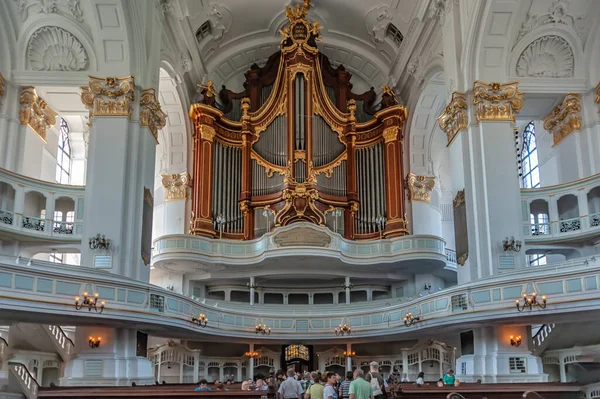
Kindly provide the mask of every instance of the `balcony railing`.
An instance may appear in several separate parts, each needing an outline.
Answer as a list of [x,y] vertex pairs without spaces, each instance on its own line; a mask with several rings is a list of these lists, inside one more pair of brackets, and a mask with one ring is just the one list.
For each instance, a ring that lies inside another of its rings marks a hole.
[[445,252],[447,260],[449,263],[453,263],[456,264],[457,262],[456,252],[454,250],[450,249],[445,249]]
[[[56,184],[26,177],[0,168],[0,230],[16,232],[24,235],[38,237],[52,237],[58,240],[80,240],[83,228],[83,210],[85,187]],[[55,211],[60,211],[63,219],[67,217],[67,212],[72,212],[73,220],[68,221],[54,220]]]

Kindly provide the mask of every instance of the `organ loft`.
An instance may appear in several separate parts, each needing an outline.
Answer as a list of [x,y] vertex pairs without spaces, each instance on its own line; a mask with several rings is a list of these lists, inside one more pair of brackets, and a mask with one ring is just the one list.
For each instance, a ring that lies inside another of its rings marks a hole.
[[377,106],[374,88],[359,94],[352,92],[351,74],[341,65],[334,68],[325,55],[319,52],[316,43],[321,40],[319,23],[306,20],[310,1],[286,9],[288,23],[281,31],[281,49],[270,57],[263,68],[255,64],[245,73],[244,91],[234,92],[223,86],[218,94],[210,81],[202,87],[203,101],[191,105],[189,115],[194,123],[194,172],[190,234],[212,237],[247,240],[260,236],[274,228],[301,221],[325,226],[349,239],[362,240],[382,237],[389,238],[409,234],[404,201],[403,132],[407,117],[406,108],[399,104],[392,90],[387,85]]

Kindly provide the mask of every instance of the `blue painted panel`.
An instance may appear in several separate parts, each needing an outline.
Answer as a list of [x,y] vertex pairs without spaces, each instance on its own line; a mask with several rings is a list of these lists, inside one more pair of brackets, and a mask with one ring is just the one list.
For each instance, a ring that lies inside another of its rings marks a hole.
[[411,242],[407,240],[403,242],[403,249],[410,249],[411,247]]
[[37,285],[37,291],[39,292],[52,293],[53,291],[53,284],[52,280],[38,278]]
[[554,281],[556,282],[542,283],[538,283],[539,291],[539,295],[560,294],[564,293],[563,292],[563,285],[562,281]]
[[194,249],[199,249],[200,247],[200,243],[197,241],[191,241],[191,248]]
[[127,302],[130,303],[143,304],[146,298],[146,296],[144,292],[136,291],[129,290],[127,294]]
[[281,328],[288,328],[288,329],[292,327],[293,323],[291,320],[281,320],[280,322]]
[[334,326],[339,326],[341,324],[342,320],[340,319],[331,319],[331,325]]
[[223,318],[223,323],[228,324],[235,324],[235,320],[234,316],[228,315],[224,315]]
[[183,239],[178,239],[177,242],[177,247],[180,248],[185,248],[185,240]]
[[399,312],[393,312],[391,313],[390,314],[390,321],[399,321],[401,318],[401,313]]
[[279,320],[273,320],[274,326],[274,328],[278,328],[280,327],[280,323]]
[[522,297],[523,293],[522,290],[522,286],[514,286],[512,287],[508,287],[503,289],[503,298],[506,300],[510,299],[515,300]]
[[429,313],[430,311],[430,305],[429,303],[425,303],[421,305],[421,312],[424,313]]
[[312,327],[315,328],[324,328],[324,324],[323,320],[312,320],[311,323]]
[[371,252],[370,251],[369,247],[364,246],[360,246],[359,248],[358,246],[358,254],[365,255],[367,255]]
[[417,240],[417,247],[420,249],[425,248],[425,240]]
[[182,311],[184,313],[189,314],[191,310],[191,305],[186,303],[187,304],[183,304]]
[[15,275],[15,289],[19,289],[24,290],[33,291],[34,282],[34,278],[33,277],[20,275],[16,274],[18,275]]
[[77,203],[77,208],[78,206],[77,213],[77,219],[83,219],[84,215],[84,198],[78,198]]
[[[218,317],[217,313],[213,312],[207,312],[206,314],[206,318],[207,316],[209,322],[216,322],[218,321]],[[197,315],[198,315],[201,313],[199,309],[195,309],[194,313],[192,314]]]
[[[263,321],[263,325],[264,323],[267,327],[274,328],[274,320],[272,319],[267,319]],[[253,325],[252,323],[251,325]]]
[[113,301],[115,298],[115,289],[109,287],[97,286],[97,292],[99,295],[100,300],[108,300]]
[[442,310],[447,308],[448,306],[448,298],[444,298],[442,299],[436,300],[436,310]]
[[597,281],[595,276],[593,277],[587,277],[585,278],[586,290],[596,290],[597,288]]
[[535,292],[535,291],[534,287],[532,283],[528,283],[526,287],[526,291],[524,292],[529,293]]
[[241,317],[235,317],[235,325],[240,326],[244,325],[243,324],[243,318]]
[[168,309],[175,311],[179,310],[178,309],[178,301],[174,299],[170,298],[168,298],[167,301],[167,305]]
[[472,301],[475,303],[482,303],[491,302],[491,298],[490,291],[480,291],[478,292],[474,292],[472,295]]
[[308,320],[297,320],[296,323],[296,332],[308,332]]
[[233,246],[232,249],[232,253],[238,255],[244,255],[245,253],[245,247],[243,246]]
[[80,288],[80,284],[78,284],[67,282],[57,281],[56,284],[56,289],[55,293],[60,294],[76,296],[80,294],[79,292]]
[[[245,317],[247,318],[244,318],[244,326],[254,326],[254,319]],[[263,322],[263,324],[267,324],[265,323]]]
[[361,325],[361,318],[359,317],[351,317],[349,321],[350,325],[355,326]]
[[117,292],[117,300],[123,302],[125,301],[126,294],[126,290],[124,289],[118,289]]
[[498,301],[501,300],[501,290],[499,289],[494,289],[493,292],[493,299],[494,301]]
[[579,292],[583,290],[582,285],[581,278],[576,278],[578,279],[573,279],[567,280],[567,292]]
[[436,241],[428,240],[426,242],[426,248],[431,249],[435,249],[436,247],[437,242]]
[[515,258],[514,256],[510,256],[502,255],[504,256],[499,256],[499,264],[498,268],[501,269],[514,269],[516,265],[515,262]]
[[371,316],[370,324],[368,321],[368,317],[367,319],[366,317],[367,321],[365,324],[365,318],[363,318],[363,325],[374,324],[378,324],[383,322],[383,315],[379,314],[381,315],[377,315]]

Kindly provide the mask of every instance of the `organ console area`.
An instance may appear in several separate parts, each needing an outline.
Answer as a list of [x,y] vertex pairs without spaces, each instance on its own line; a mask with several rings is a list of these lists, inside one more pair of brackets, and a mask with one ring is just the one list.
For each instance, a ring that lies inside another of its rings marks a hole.
[[255,64],[247,71],[243,92],[236,93],[223,86],[218,94],[210,81],[203,89],[204,98],[201,103],[191,104],[190,114],[194,127],[194,168],[190,234],[231,239],[250,240],[276,228],[298,222],[307,222],[326,226],[347,238],[358,240],[395,237],[409,234],[405,211],[402,137],[407,117],[406,107],[399,105],[390,87],[385,87],[379,104],[375,105],[376,97],[373,88],[362,94],[352,93],[351,75],[341,65],[334,69],[325,55],[319,52],[316,42],[321,40],[319,23],[306,21],[308,8],[306,4],[286,8],[289,24],[281,30],[281,50],[271,56],[263,68]]

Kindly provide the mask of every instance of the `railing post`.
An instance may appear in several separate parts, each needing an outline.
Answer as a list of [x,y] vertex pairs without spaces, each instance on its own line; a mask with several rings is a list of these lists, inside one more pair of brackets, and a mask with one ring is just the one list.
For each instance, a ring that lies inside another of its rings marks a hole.
[[587,195],[584,190],[579,190],[577,195],[578,199],[579,216],[581,221],[581,229],[586,230],[590,227],[589,218],[589,208],[587,199]]
[[549,215],[550,225],[549,227],[550,231],[550,235],[556,235],[560,230],[559,217],[557,203],[557,199],[553,194],[547,199],[549,206]]

